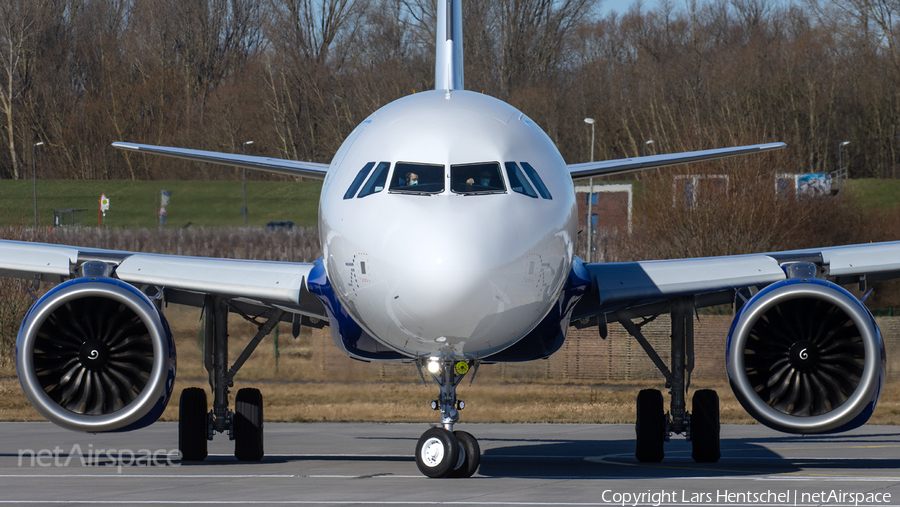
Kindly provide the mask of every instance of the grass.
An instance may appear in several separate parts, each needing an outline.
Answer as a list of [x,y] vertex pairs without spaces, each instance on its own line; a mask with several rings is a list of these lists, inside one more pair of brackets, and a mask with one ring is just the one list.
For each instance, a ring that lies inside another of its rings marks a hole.
[[[432,382],[428,385],[390,382],[382,383],[298,382],[251,382],[236,382],[235,388],[256,387],[263,393],[265,421],[285,422],[437,422],[440,416],[429,407],[429,401],[436,397],[437,387]],[[611,386],[551,385],[481,383],[477,382],[473,386],[463,385],[458,389],[459,398],[467,403],[460,417],[463,422],[498,423],[634,423],[635,399],[642,386],[625,388]],[[28,402],[15,378],[0,380],[0,421],[40,421],[44,420]],[[722,422],[732,424],[752,424],[752,420],[736,402],[728,387],[723,385],[717,389],[722,399]],[[200,379],[181,379],[176,381],[173,397],[160,421],[177,421],[178,394],[185,387],[204,387],[211,402],[209,386]]]
[[900,204],[900,180],[884,179],[850,179],[845,182],[845,191],[848,196],[856,201],[866,209],[882,209],[889,210],[896,209]]
[[[166,190],[173,193],[168,207],[167,227],[182,227],[189,223],[205,226],[243,226],[242,211],[241,181],[168,181],[88,180],[39,180],[37,184],[38,214],[39,224],[49,226],[53,220],[53,211],[59,209],[87,209],[79,214],[80,224],[88,226],[96,225],[100,197],[103,193],[110,199],[110,207],[103,225],[110,227],[156,227],[161,191]],[[300,226],[317,226],[317,212],[321,181],[284,182],[247,181],[248,226],[262,226],[271,221],[291,221]],[[0,225],[30,224],[33,218],[33,189],[31,180],[4,180],[0,188],[0,220]]]
[[[104,222],[108,227],[156,227],[161,189],[173,192],[166,221],[169,227],[181,227],[189,223],[200,226],[241,226],[241,181],[175,181],[83,180],[39,180],[37,184],[38,216],[40,224],[51,225],[54,209],[86,209],[79,216],[81,225],[95,225],[100,194],[106,193],[111,205]],[[317,206],[322,183],[317,181],[283,182],[247,181],[248,226],[262,226],[271,221],[292,221],[299,226],[313,226],[317,224]],[[31,223],[33,215],[33,189],[31,180],[4,180],[0,188],[0,226]],[[852,179],[845,183],[846,194],[867,208],[893,209],[900,205],[900,180],[870,179]],[[628,181],[615,181],[610,183],[634,183],[636,200],[642,196],[640,182]],[[641,205],[636,201],[635,206],[638,211]]]
[[[433,382],[428,385],[390,382],[379,383],[311,382],[236,382],[235,388],[256,387],[263,393],[265,420],[277,422],[404,422],[427,423],[437,422],[439,416],[427,405],[438,393]],[[633,423],[635,419],[635,399],[640,389],[647,387],[662,388],[658,385],[624,387],[610,386],[552,385],[481,383],[477,382],[473,385],[464,384],[458,389],[459,398],[466,401],[466,408],[461,415],[461,421],[476,423]],[[15,378],[0,380],[0,421],[40,421],[44,420],[28,402]],[[714,388],[720,397],[721,423],[726,424],[757,424],[737,402],[728,385],[695,385],[693,389]],[[896,425],[900,414],[900,382],[887,385],[876,410],[868,424]],[[160,421],[177,421],[178,394],[184,387],[205,387],[209,401],[211,397],[209,387],[200,379],[181,379],[176,381],[172,399]]]

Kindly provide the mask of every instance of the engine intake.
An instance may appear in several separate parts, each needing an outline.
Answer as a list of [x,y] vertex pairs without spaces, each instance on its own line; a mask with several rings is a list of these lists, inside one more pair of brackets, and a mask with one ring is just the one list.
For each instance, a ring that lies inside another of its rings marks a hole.
[[733,322],[727,345],[727,371],[736,397],[748,413],[761,423],[780,431],[806,434],[845,431],[865,424],[874,409],[885,377],[885,354],[883,340],[872,315],[854,296],[838,285],[816,279],[790,279],[765,287],[743,306]]
[[172,390],[175,372],[175,351],[173,338],[164,317],[149,299],[133,286],[113,278],[79,278],[62,284],[51,290],[30,309],[21,326],[17,343],[17,366],[20,382],[30,402],[47,419],[63,427],[78,431],[96,432],[137,429],[152,423],[162,414]]

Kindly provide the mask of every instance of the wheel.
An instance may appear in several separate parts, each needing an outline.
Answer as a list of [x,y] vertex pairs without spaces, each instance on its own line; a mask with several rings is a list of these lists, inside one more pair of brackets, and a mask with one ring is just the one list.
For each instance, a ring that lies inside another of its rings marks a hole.
[[240,461],[260,461],[264,455],[263,424],[263,412],[262,395],[258,389],[245,388],[239,390],[236,397],[233,425],[233,431],[235,443],[235,457]]
[[431,478],[445,477],[458,465],[459,449],[459,444],[454,434],[442,428],[431,428],[422,434],[417,443],[415,453],[417,468],[425,475]]
[[464,431],[454,431],[453,433],[458,442],[459,454],[455,468],[448,473],[447,477],[456,478],[468,478],[475,474],[480,463],[480,447],[476,439],[470,434]]
[[182,461],[203,461],[207,456],[208,429],[207,425],[208,421],[206,392],[200,388],[187,388],[182,391],[179,404],[178,445]]
[[636,431],[636,459],[641,462],[660,462],[664,456],[664,445],[666,433],[665,416],[663,412],[663,397],[659,390],[652,389],[641,390],[637,398]]
[[719,400],[716,392],[712,390],[699,390],[693,394],[691,419],[692,457],[696,462],[709,463],[717,462],[721,458],[720,445]]

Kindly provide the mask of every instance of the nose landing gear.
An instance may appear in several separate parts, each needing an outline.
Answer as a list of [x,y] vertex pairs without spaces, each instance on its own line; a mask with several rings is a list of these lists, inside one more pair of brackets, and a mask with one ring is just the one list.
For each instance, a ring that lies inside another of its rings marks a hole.
[[475,437],[465,431],[454,431],[453,426],[459,419],[459,412],[466,404],[456,398],[456,387],[469,370],[469,362],[449,359],[443,360],[432,359],[428,361],[421,359],[416,362],[420,373],[427,362],[427,370],[440,387],[440,397],[431,403],[432,409],[441,411],[441,427],[434,427],[424,432],[417,442],[415,453],[417,467],[425,475],[431,478],[463,478],[470,477],[476,472],[480,462],[480,447]]

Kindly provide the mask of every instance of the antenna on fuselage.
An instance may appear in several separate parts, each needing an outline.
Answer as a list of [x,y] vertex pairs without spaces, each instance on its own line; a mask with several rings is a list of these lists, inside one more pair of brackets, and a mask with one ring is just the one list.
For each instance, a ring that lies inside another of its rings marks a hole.
[[462,13],[461,0],[437,0],[438,4],[437,12],[435,86],[435,90],[464,90],[462,32]]

